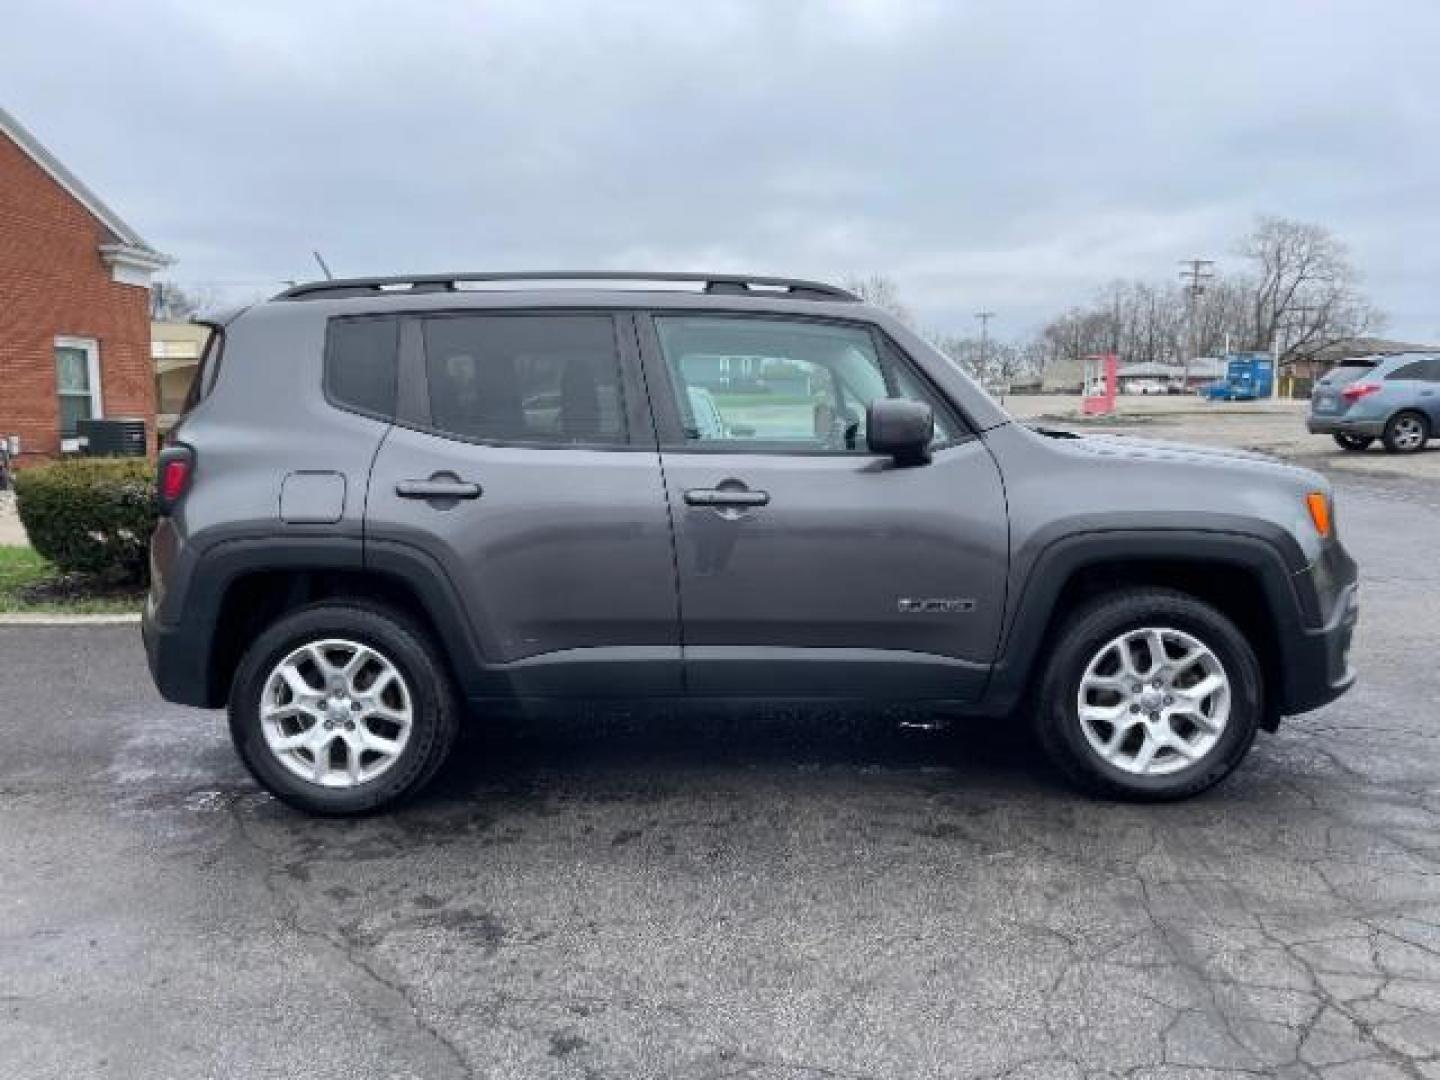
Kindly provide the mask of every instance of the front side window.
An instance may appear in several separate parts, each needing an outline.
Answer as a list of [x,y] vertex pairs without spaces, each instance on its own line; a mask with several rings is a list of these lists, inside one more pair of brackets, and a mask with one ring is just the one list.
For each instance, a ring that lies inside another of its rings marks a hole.
[[908,398],[924,401],[936,410],[936,440],[941,446],[957,438],[955,426],[931,392],[865,328],[801,320],[713,316],[658,316],[655,321],[687,443],[731,443],[760,450],[840,453],[866,450],[865,422],[867,405],[880,398]]
[[55,353],[60,429],[63,438],[76,438],[79,420],[100,418],[101,414],[99,356],[98,343],[92,339],[70,338],[56,338]]
[[619,363],[614,320],[606,315],[490,314],[426,318],[422,326],[432,426],[445,433],[482,441],[552,444],[617,444],[626,441]]

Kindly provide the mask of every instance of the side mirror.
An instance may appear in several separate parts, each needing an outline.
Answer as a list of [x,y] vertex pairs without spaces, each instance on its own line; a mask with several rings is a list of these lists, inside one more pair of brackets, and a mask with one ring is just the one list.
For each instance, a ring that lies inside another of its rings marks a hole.
[[871,402],[867,408],[866,419],[867,445],[872,452],[890,455],[898,466],[910,466],[928,464],[931,459],[930,447],[934,437],[934,418],[932,409],[928,404],[912,400],[893,398],[883,398]]

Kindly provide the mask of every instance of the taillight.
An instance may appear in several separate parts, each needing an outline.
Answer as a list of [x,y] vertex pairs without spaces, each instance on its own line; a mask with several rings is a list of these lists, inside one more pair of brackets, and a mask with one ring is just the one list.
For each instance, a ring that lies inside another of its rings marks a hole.
[[1341,397],[1353,403],[1382,390],[1381,383],[1359,382],[1352,384],[1341,391]]
[[157,480],[157,499],[159,514],[168,516],[186,493],[193,479],[195,456],[192,448],[182,445],[173,445],[166,448],[159,454]]

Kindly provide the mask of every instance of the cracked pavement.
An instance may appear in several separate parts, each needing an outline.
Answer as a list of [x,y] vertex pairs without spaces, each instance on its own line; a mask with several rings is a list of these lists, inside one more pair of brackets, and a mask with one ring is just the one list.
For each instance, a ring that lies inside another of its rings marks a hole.
[[162,704],[151,687],[134,627],[0,630],[0,1077],[533,1077],[787,1080],[946,1077],[1196,1080],[1257,1076],[1338,1080],[1440,1077],[1440,669],[1434,649],[1440,601],[1440,485],[1349,474],[1339,478],[1339,524],[1363,571],[1358,687],[1335,704],[1261,737],[1243,770],[1207,797],[1174,806],[1138,807],[1087,801],[1057,783],[1017,726],[965,723],[945,733],[900,727],[904,714],[588,714],[472,728],[432,795],[398,814],[357,822],[306,820],[257,792],[229,750],[222,716]]

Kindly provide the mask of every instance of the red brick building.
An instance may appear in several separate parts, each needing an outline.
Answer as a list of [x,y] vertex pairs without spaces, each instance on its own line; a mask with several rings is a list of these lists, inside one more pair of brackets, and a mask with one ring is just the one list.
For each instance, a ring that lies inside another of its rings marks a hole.
[[0,437],[18,445],[20,465],[50,458],[72,447],[76,420],[88,417],[144,417],[152,446],[155,419],[154,376],[150,352],[149,289],[151,274],[169,262],[105,205],[6,112],[0,108]]

